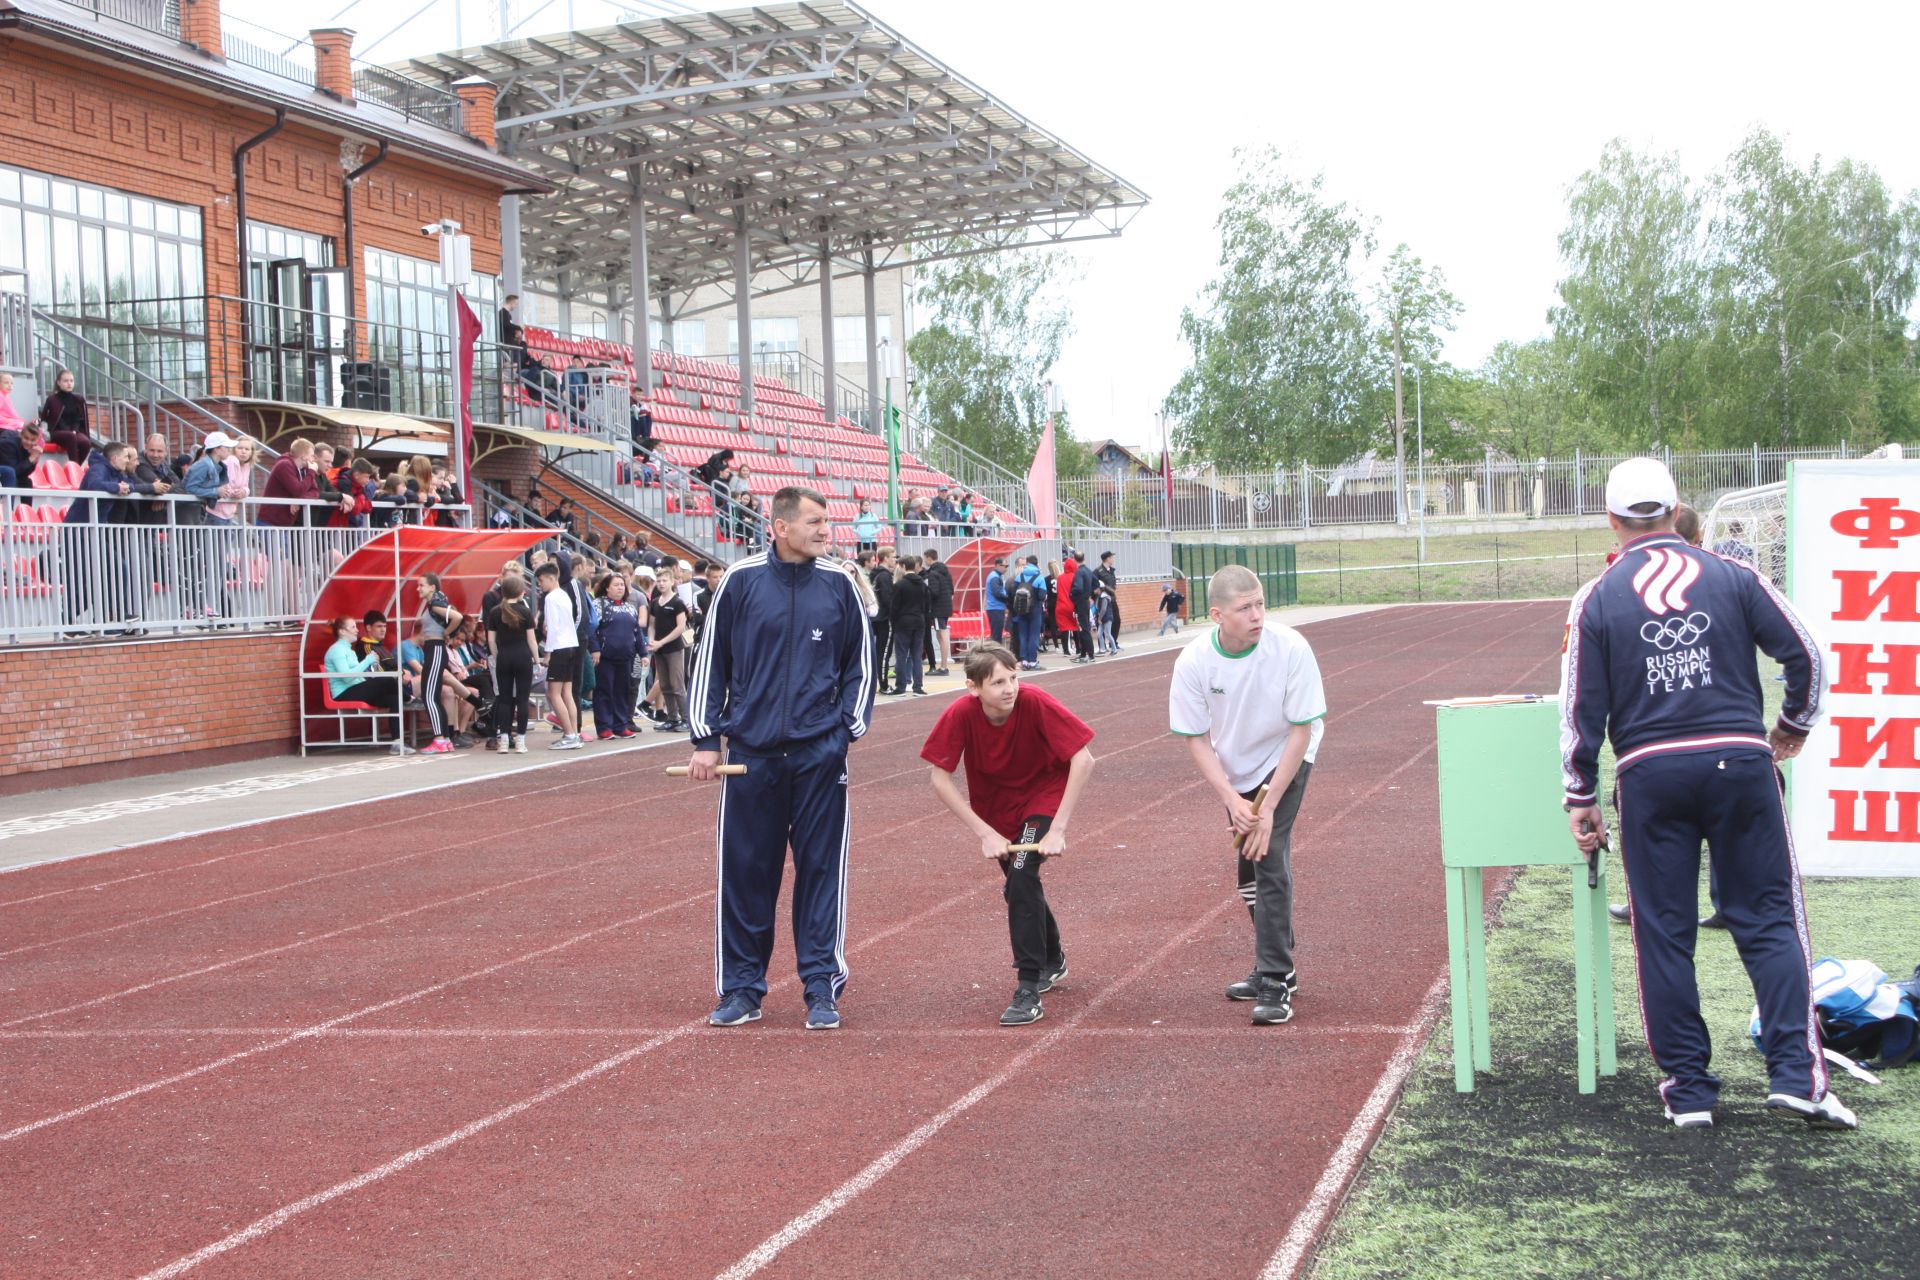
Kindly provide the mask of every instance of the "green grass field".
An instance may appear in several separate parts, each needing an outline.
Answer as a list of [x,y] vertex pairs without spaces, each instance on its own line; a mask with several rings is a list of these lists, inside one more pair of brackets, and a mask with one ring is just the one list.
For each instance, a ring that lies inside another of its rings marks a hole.
[[[1468,1096],[1454,1092],[1450,1024],[1443,1017],[1311,1271],[1315,1280],[1499,1280],[1517,1277],[1605,1277],[1621,1280],[1702,1280],[1917,1275],[1912,1189],[1920,1180],[1920,1065],[1888,1071],[1877,1088],[1836,1073],[1834,1089],[1861,1117],[1858,1133],[1817,1132],[1764,1115],[1765,1065],[1745,1034],[1754,997],[1728,934],[1702,930],[1696,960],[1704,1013],[1715,1044],[1714,1069],[1725,1081],[1714,1129],[1679,1131],[1665,1122],[1640,1024],[1632,947],[1624,926],[1612,926],[1619,1072],[1590,1097],[1576,1092],[1569,872],[1537,867],[1518,874],[1487,944],[1494,1067]],[[1920,879],[1810,880],[1806,886],[1814,955],[1870,959],[1903,980],[1920,958]],[[1767,680],[1772,712],[1783,687]]]
[[1301,604],[1381,603],[1570,597],[1579,586],[1599,572],[1615,542],[1609,530],[1602,526],[1590,529],[1560,529],[1510,534],[1429,535],[1425,565],[1403,568],[1376,567],[1420,564],[1417,537],[1315,541],[1295,544]]

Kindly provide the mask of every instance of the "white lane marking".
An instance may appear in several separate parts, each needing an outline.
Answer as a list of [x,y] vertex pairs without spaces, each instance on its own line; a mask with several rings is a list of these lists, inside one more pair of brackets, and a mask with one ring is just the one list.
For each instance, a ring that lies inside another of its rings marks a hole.
[[[674,1028],[657,1026],[545,1027],[333,1027],[312,1033],[316,1039],[421,1039],[608,1038],[630,1039],[660,1035]],[[292,1024],[279,1026],[231,1027],[176,1027],[0,1031],[0,1040],[89,1040],[275,1036],[302,1031]],[[982,1039],[1008,1038],[1010,1031],[997,1025],[961,1028],[893,1026],[868,1028],[845,1023],[839,1030],[839,1038]],[[1127,1026],[1081,1027],[1079,1036],[1095,1038],[1171,1038],[1228,1039],[1251,1034],[1243,1020],[1234,1025],[1199,1027]],[[1312,1024],[1295,1020],[1286,1037],[1401,1036],[1420,1029],[1417,1025],[1369,1024]],[[820,1039],[804,1029],[761,1026],[751,1034]]]
[[183,790],[108,801],[93,805],[48,812],[0,821],[0,840],[125,818],[154,811],[242,798],[269,791],[283,790],[312,783],[394,769],[415,767],[424,762],[417,756],[385,757],[321,766],[309,770],[252,776]]
[[[638,1057],[677,1040],[705,1025],[704,1017],[679,1026],[593,1064],[562,1081],[403,1154],[377,1167],[285,1206],[227,1236],[146,1275],[140,1280],[170,1280],[210,1259],[265,1236],[301,1214],[402,1171],[446,1149],[613,1070]],[[916,927],[986,888],[985,883],[967,888],[869,938],[852,949],[855,954],[907,929]],[[798,985],[798,978],[772,984],[769,996]]]
[[1212,908],[1090,1000],[1087,1005],[1064,1024],[1040,1037],[994,1074],[944,1108],[720,1274],[719,1280],[745,1280],[768,1266],[778,1255],[870,1188],[959,1117],[1018,1075],[1029,1063],[1078,1030],[1083,1021],[1186,943],[1192,936],[1228,910],[1241,908],[1236,896]]
[[368,1171],[285,1206],[231,1234],[146,1275],[141,1280],[170,1280],[213,1258],[265,1236],[296,1217],[322,1205],[398,1173],[470,1137],[518,1115],[694,1031],[702,1022],[690,1022],[596,1063],[559,1082]]
[[1295,1217],[1283,1241],[1260,1274],[1260,1280],[1293,1280],[1342,1199],[1358,1166],[1372,1144],[1376,1129],[1395,1105],[1402,1086],[1426,1042],[1448,980],[1444,971],[1425,994],[1416,1024],[1407,1029],[1365,1103],[1348,1128],[1340,1144],[1315,1185],[1304,1208]]
[[48,1127],[92,1113],[102,1108],[212,1072],[225,1066],[323,1034],[346,1023],[392,1009],[448,989],[569,948],[582,942],[705,899],[708,893],[704,892],[598,927],[556,943],[336,1017],[270,1041],[264,1042],[182,1071],[122,1091],[0,1133],[0,1142],[12,1141]]

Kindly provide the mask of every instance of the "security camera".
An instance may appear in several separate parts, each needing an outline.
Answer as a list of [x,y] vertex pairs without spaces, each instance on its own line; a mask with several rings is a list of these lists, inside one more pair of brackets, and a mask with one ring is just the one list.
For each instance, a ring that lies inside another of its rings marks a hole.
[[420,226],[420,234],[427,237],[437,236],[442,230],[440,222],[435,222]]
[[462,229],[462,223],[452,219],[443,219],[421,226],[420,231],[423,236],[448,235],[458,235]]

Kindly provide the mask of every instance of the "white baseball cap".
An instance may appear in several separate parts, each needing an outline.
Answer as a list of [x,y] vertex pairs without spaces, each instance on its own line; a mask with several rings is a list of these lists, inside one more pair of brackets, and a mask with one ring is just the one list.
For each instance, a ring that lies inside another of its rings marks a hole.
[[[1660,460],[1649,457],[1635,457],[1618,464],[1609,473],[1605,493],[1607,509],[1614,515],[1625,518],[1638,518],[1670,511],[1678,505],[1677,487],[1668,469]],[[1633,509],[1649,503],[1659,504],[1659,512],[1637,511]]]
[[221,447],[233,447],[234,441],[222,432],[215,431],[208,434],[203,441],[204,447],[209,450]]

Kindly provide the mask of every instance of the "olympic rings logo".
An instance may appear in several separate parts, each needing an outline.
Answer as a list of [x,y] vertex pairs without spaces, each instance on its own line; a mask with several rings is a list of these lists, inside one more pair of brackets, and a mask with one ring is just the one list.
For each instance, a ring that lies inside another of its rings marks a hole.
[[1683,617],[1676,617],[1661,621],[1647,621],[1640,629],[1641,637],[1662,652],[1681,646],[1691,646],[1710,628],[1710,617],[1702,612],[1695,612]]

